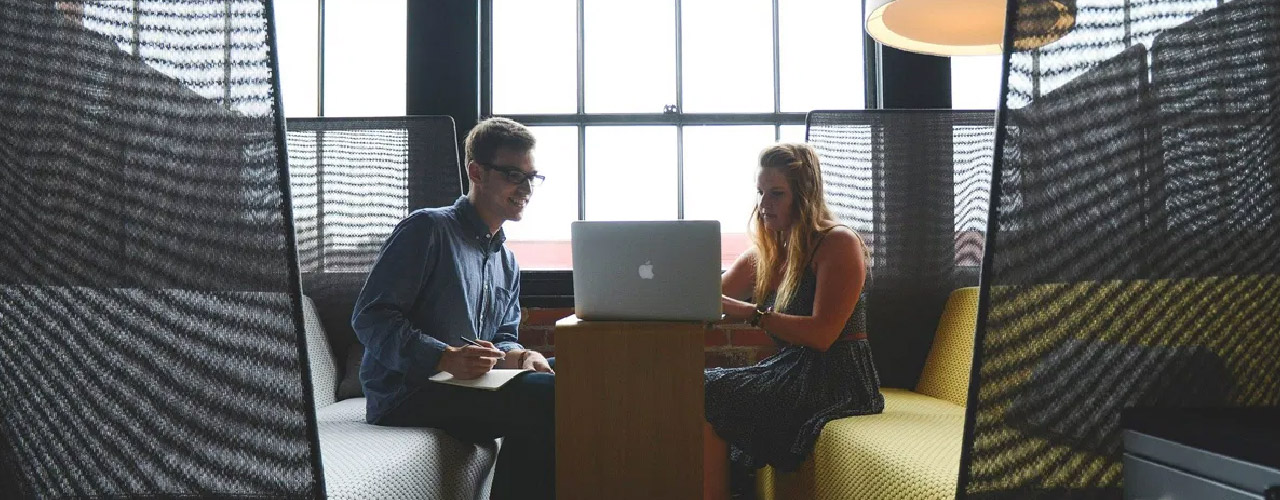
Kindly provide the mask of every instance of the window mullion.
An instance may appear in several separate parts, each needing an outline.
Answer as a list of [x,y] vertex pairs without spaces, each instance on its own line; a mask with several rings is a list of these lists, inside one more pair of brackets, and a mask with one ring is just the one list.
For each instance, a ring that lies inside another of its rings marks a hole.
[[676,175],[677,189],[677,219],[684,219],[683,132],[681,121],[683,114],[682,92],[683,88],[682,67],[682,5],[681,0],[673,0],[675,13],[675,69],[676,99],[674,111],[676,115],[677,163]]
[[772,73],[773,79],[773,94],[774,114],[781,113],[780,100],[780,36],[779,13],[779,0],[772,0],[772,39],[773,55],[772,59],[773,69]]
[[480,0],[480,59],[479,63],[480,75],[479,85],[480,103],[480,118],[493,116],[493,49],[494,45],[493,38],[493,0]]
[[584,70],[585,64],[584,54],[585,30],[585,0],[576,0],[576,78],[577,82],[576,107],[576,112],[580,115],[585,113],[585,74]]
[[585,131],[585,124],[581,123],[577,125],[578,139],[577,144],[578,148],[578,220],[586,220],[585,203],[586,203],[585,176],[585,154],[586,150],[585,145],[586,136]]
[[605,113],[583,114],[506,114],[502,115],[528,125],[554,126],[603,125],[693,126],[716,125],[804,125],[806,112],[764,113],[654,113]]
[[[576,77],[577,83],[576,106],[577,116],[582,117],[585,113],[585,61],[584,57],[585,27],[585,0],[576,0]],[[580,120],[577,124],[578,139],[577,144],[578,148],[577,163],[578,176],[577,197],[577,215],[579,220],[586,220],[585,210],[586,196],[585,186],[586,182],[585,133],[585,124]]]
[[317,0],[318,15],[317,16],[317,42],[318,46],[317,61],[317,110],[316,114],[319,118],[325,116],[324,107],[325,67],[325,0]]
[[676,137],[677,141],[677,147],[676,151],[677,157],[677,201],[678,205],[677,210],[677,219],[683,220],[685,218],[684,213],[684,202],[683,147],[683,125],[677,124],[677,133]]
[[676,88],[675,101],[675,113],[679,114],[683,112],[683,108],[682,93],[683,89],[682,64],[682,0],[673,0],[675,12],[675,82]]

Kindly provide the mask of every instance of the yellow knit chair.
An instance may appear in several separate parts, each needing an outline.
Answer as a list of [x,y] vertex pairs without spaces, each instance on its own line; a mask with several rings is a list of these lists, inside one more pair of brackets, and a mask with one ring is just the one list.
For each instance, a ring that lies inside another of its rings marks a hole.
[[916,387],[915,392],[951,402],[962,407],[966,406],[969,386],[969,377],[973,359],[979,287],[959,288],[951,293],[941,315],[935,337]]
[[879,415],[858,416],[832,421],[825,426],[810,457],[795,473],[780,473],[768,467],[759,470],[756,481],[757,497],[761,500],[817,499],[824,500],[868,499],[948,499],[954,496],[958,474],[970,369],[972,362],[977,310],[978,287],[957,289],[950,295],[940,319],[933,343],[915,391],[887,388],[881,390],[885,398],[885,411]]

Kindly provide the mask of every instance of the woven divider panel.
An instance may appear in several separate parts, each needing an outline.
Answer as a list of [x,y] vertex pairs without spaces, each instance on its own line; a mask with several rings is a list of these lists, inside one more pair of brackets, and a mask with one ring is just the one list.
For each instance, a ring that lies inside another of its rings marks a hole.
[[987,314],[979,319],[976,392],[972,395],[960,492],[971,498],[1120,498],[1122,481],[1119,413],[1124,407],[1269,406],[1280,404],[1280,163],[1280,4],[1272,0],[1197,1],[1193,0],[1098,1],[1077,3],[1077,24],[1069,34],[1042,49],[1010,54],[995,173],[998,191],[990,213],[995,227],[982,281]]
[[807,119],[807,142],[819,152],[827,202],[840,220],[858,230],[872,250],[870,278],[868,284],[868,332],[883,386],[915,388],[946,299],[955,288],[975,286],[985,238],[994,136],[994,114],[982,111],[925,110],[917,111],[860,110],[856,111],[813,111]]
[[0,0],[0,498],[96,497],[299,498],[321,495],[315,427],[306,379],[295,273],[289,272],[294,252],[281,158],[267,5],[260,1],[49,2]]
[[447,116],[413,116],[382,118],[297,118],[288,120],[289,159],[301,270],[305,273],[367,273],[375,261],[385,240],[400,220],[416,209],[451,205],[463,192],[453,120]]

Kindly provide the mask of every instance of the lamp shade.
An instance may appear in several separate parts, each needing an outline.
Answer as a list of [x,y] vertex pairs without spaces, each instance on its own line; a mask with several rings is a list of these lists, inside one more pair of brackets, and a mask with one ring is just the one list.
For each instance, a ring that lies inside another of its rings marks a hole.
[[[908,51],[942,56],[985,55],[1001,53],[1005,27],[1006,0],[866,0],[866,32],[882,44]],[[1075,0],[1017,0],[1018,15],[1014,35],[1014,50],[1025,50],[1044,46],[1062,37],[1073,27],[1075,19]]]

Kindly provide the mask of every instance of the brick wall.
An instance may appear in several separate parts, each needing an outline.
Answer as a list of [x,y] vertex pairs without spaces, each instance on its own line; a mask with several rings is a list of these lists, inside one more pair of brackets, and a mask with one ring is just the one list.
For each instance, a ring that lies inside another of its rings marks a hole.
[[[743,324],[709,325],[705,332],[705,344],[704,351],[706,367],[735,367],[748,366],[776,352],[775,344],[764,331]],[[572,308],[523,308],[522,313],[522,323],[520,329],[520,341],[522,345],[542,353],[548,357],[554,356],[554,326],[555,322],[574,313]]]

